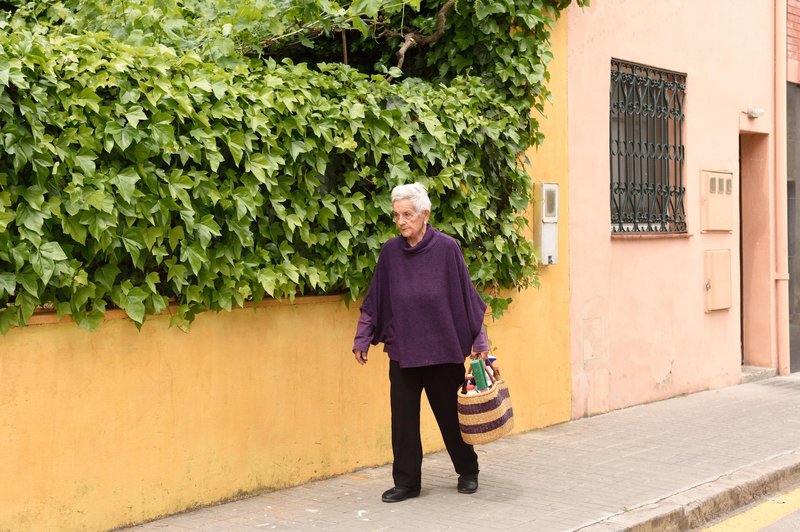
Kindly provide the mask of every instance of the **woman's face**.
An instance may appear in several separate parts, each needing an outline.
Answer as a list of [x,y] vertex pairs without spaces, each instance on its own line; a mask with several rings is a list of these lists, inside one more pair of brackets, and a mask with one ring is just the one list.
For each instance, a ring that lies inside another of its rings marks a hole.
[[393,203],[392,207],[394,219],[400,233],[410,245],[414,245],[421,240],[430,214],[428,210],[422,213],[418,213],[415,209],[411,200],[399,200]]

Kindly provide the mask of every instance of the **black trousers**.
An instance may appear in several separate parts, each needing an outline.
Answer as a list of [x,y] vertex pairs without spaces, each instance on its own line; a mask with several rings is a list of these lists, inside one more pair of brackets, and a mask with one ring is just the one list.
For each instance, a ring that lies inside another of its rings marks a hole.
[[393,478],[395,486],[415,488],[421,486],[421,470],[423,454],[420,433],[420,419],[421,393],[424,389],[442,435],[444,443],[457,473],[461,475],[478,473],[478,458],[472,446],[465,443],[461,437],[458,421],[456,392],[463,382],[465,370],[463,364],[443,364],[412,368],[401,368],[398,362],[390,360],[389,374],[390,386],[393,461]]

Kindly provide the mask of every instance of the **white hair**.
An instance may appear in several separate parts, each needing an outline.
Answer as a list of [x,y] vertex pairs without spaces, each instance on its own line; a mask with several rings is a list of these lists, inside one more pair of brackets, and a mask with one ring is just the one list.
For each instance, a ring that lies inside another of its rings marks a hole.
[[416,211],[420,214],[426,211],[431,211],[431,202],[428,196],[426,187],[419,183],[413,183],[396,186],[392,191],[391,196],[392,205],[398,201],[411,200]]

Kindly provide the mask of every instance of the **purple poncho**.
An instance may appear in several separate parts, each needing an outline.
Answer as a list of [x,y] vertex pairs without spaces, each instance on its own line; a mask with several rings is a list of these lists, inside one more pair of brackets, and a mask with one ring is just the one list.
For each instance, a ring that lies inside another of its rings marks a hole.
[[486,306],[473,285],[458,242],[428,225],[422,240],[413,247],[408,246],[403,236],[392,238],[384,244],[369,288],[361,307],[362,312],[368,315],[374,327],[371,344],[382,342],[391,359],[399,362],[401,367],[415,367],[446,363],[463,363],[471,351],[473,340],[481,333]]

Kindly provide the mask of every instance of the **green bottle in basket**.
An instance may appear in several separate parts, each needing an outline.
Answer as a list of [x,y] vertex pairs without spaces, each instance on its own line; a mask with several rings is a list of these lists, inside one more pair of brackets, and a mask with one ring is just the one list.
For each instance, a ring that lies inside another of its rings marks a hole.
[[479,359],[470,361],[470,370],[473,376],[477,390],[482,391],[488,389],[488,385],[486,375],[484,364],[482,359]]

